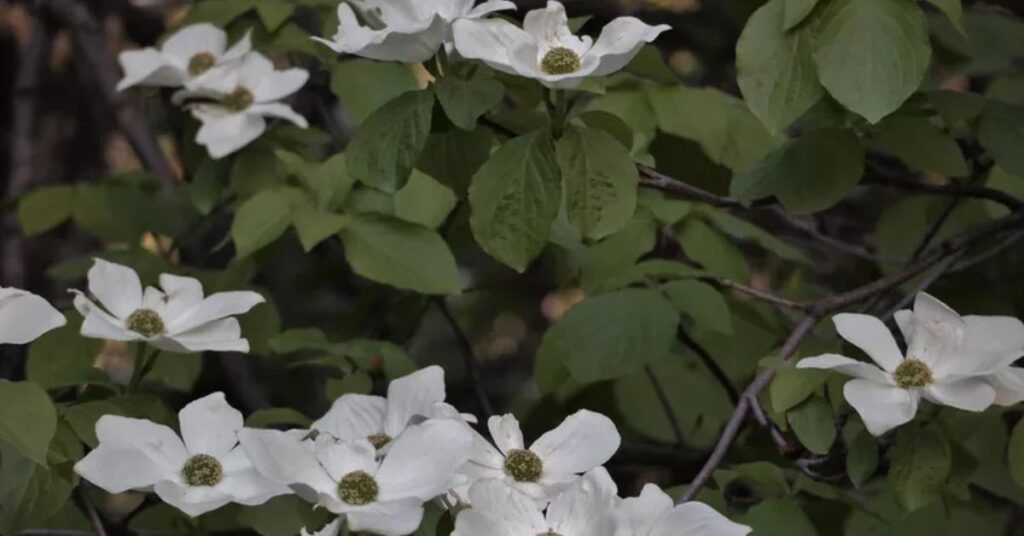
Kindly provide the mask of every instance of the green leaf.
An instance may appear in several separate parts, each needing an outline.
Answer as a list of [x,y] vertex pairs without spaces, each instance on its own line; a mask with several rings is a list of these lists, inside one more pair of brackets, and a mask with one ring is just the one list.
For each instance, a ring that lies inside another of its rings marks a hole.
[[323,331],[317,328],[304,328],[302,329],[292,329],[279,333],[268,340],[268,344],[275,353],[280,354],[286,354],[296,352],[302,350],[328,350],[334,345],[327,338]]
[[1014,427],[1007,446],[1007,456],[1010,474],[1019,487],[1024,488],[1024,420],[1020,420]]
[[327,514],[321,510],[317,511],[314,506],[294,495],[276,497],[259,506],[243,508],[238,515],[238,522],[253,529],[261,536],[293,536],[299,533],[302,528],[317,526],[324,523]]
[[68,501],[76,479],[69,466],[63,464],[48,468],[44,462],[40,465],[25,457],[16,449],[0,441],[0,522],[0,534],[16,534],[24,529],[42,524]]
[[803,6],[794,5],[797,0],[773,0],[760,8],[750,17],[736,46],[738,83],[745,100],[754,114],[773,132],[780,131],[802,115],[826,94],[818,79],[812,58],[814,34],[810,24],[790,32],[785,31],[791,27],[788,22],[783,28],[783,19],[789,17],[791,10],[813,9],[816,0],[802,0]]
[[898,108],[921,84],[931,59],[931,48],[926,17],[915,2],[903,0],[834,0],[828,7],[818,28],[814,59],[820,80],[832,96],[847,108],[875,123]]
[[756,536],[817,536],[818,532],[806,514],[797,503],[791,500],[767,500],[756,505],[748,511],[743,521],[754,529]]
[[771,462],[752,462],[734,466],[728,469],[720,469],[714,473],[714,479],[722,489],[734,481],[739,481],[746,485],[755,494],[761,497],[778,497],[787,495],[790,491],[790,487],[785,475],[781,468]]
[[296,230],[303,248],[307,253],[323,241],[337,233],[345,227],[350,220],[347,216],[317,209],[311,206],[304,206],[295,210],[292,216],[292,223]]
[[636,208],[639,177],[637,168],[626,148],[605,131],[570,125],[556,144],[557,157],[565,188],[567,214],[571,222],[577,227],[584,238],[598,240],[623,228]]
[[819,2],[819,0],[783,0],[784,23],[783,29],[787,31],[791,30],[804,21],[812,12]]
[[46,389],[70,386],[106,378],[105,374],[95,368],[94,363],[103,346],[103,341],[80,336],[81,319],[71,317],[67,325],[47,333],[32,343],[29,348],[26,375],[28,380]]
[[516,138],[502,145],[474,176],[469,189],[469,202],[472,209],[470,221],[473,234],[483,250],[498,260],[520,272],[524,271],[532,260],[540,253],[547,241],[561,204],[561,179],[552,138],[545,129]]
[[232,224],[231,233],[236,249],[236,258],[242,259],[273,242],[287,230],[292,220],[292,206],[301,197],[302,193],[293,188],[275,188],[263,191],[244,202],[238,209]]
[[465,198],[472,177],[489,158],[494,140],[494,135],[487,129],[482,127],[470,132],[454,129],[447,132],[430,134],[417,166],[422,171],[444,184],[454,191],[459,198]]
[[764,156],[777,146],[778,142],[740,100],[713,89],[696,89],[680,86],[671,88],[659,88],[648,93],[660,129],[668,133],[695,141],[699,144],[711,160],[735,171],[744,171],[751,168]]
[[434,229],[438,228],[445,220],[458,203],[456,196],[449,188],[431,177],[421,172],[414,171],[404,187],[395,194],[394,199],[395,215],[404,220]]
[[340,233],[349,263],[357,274],[381,283],[426,294],[453,294],[460,292],[461,284],[457,265],[450,249],[441,236],[431,229],[382,215],[363,214],[353,216],[349,224]]
[[338,153],[317,165],[312,165],[303,178],[306,185],[314,194],[320,208],[335,208],[341,205],[347,197],[354,184],[354,179],[347,171],[347,165],[344,153]]
[[960,33],[966,35],[966,32],[963,23],[963,7],[960,0],[925,0],[944,13]]
[[406,92],[372,113],[363,124],[348,146],[346,152],[347,169],[349,174],[363,183],[388,192],[395,192],[404,185],[425,144],[430,133],[435,92],[428,90]]
[[7,443],[22,455],[42,465],[46,465],[46,457],[50,442],[56,432],[57,420],[56,411],[49,397],[43,389],[35,384],[27,382],[12,382],[0,379],[0,444]]
[[307,428],[312,424],[312,420],[308,417],[295,409],[287,407],[280,407],[278,408],[267,408],[258,410],[249,415],[244,422],[247,427],[260,428],[265,428],[273,426],[289,425],[294,428]]
[[698,326],[723,333],[729,334],[733,333],[730,310],[727,302],[720,292],[709,284],[695,280],[672,281],[661,286],[662,290],[677,308],[691,317]]
[[443,76],[438,79],[433,86],[439,102],[450,120],[458,127],[464,130],[470,131],[476,128],[478,118],[493,108],[502,100],[504,93],[504,86],[497,79],[478,76],[466,81],[455,76]]
[[879,456],[878,444],[873,436],[865,430],[861,430],[847,445],[846,471],[853,485],[859,488],[872,477],[878,468]]
[[364,372],[359,371],[347,375],[341,379],[328,378],[325,385],[325,395],[330,399],[336,399],[346,394],[354,393],[357,394],[370,394],[373,387],[373,379]]
[[261,0],[255,3],[255,9],[263,24],[266,29],[271,32],[276,30],[287,20],[292,16],[296,6],[287,0]]
[[889,472],[889,479],[897,495],[898,499],[907,511],[914,511],[924,507],[939,499],[952,467],[952,456],[950,447],[940,434],[930,429],[924,429],[910,426],[902,428],[897,435],[895,444],[890,448],[888,455],[891,465]]
[[408,65],[395,62],[381,62],[358,58],[337,62],[331,70],[331,89],[338,97],[344,110],[353,116],[357,123],[361,123],[380,107],[402,94],[419,89],[418,85]]
[[865,151],[857,135],[850,129],[823,129],[808,133],[799,139],[791,140],[767,157],[755,168],[734,178],[730,186],[731,194],[743,200],[751,201],[770,195],[778,197],[788,210],[797,213],[812,213],[831,207],[846,197],[859,183],[865,167]]
[[978,140],[1001,167],[1012,175],[1024,178],[1024,152],[1020,151],[1024,143],[1024,107],[1015,106],[992,100],[986,103],[985,108],[978,127]]
[[80,403],[67,407],[63,412],[62,417],[84,444],[94,449],[98,444],[95,428],[100,417],[104,415],[112,415],[127,416],[128,414],[123,408],[111,400],[94,400]]
[[572,308],[545,333],[538,355],[553,353],[557,356],[554,360],[563,362],[575,381],[583,384],[620,377],[638,371],[646,364],[665,356],[674,342],[678,315],[671,303],[655,290],[630,288],[586,299]]
[[182,23],[187,24],[199,22],[208,22],[218,26],[223,27],[244,13],[252,9],[253,3],[249,0],[219,0],[211,1],[197,2],[195,6],[189,11],[187,16]]
[[56,186],[36,189],[23,197],[19,200],[17,212],[19,222],[26,236],[36,235],[52,229],[56,227],[72,217],[77,196],[74,188],[70,186]]
[[872,145],[897,156],[910,166],[952,177],[963,177],[969,173],[968,165],[959,146],[951,136],[923,117],[900,115],[891,115],[880,122],[876,127],[870,139]]
[[601,130],[609,134],[624,147],[628,150],[633,147],[634,135],[631,127],[617,116],[609,112],[600,110],[593,110],[579,114],[578,119],[585,125],[591,128]]
[[821,388],[829,377],[827,371],[812,369],[798,369],[790,365],[779,369],[769,387],[769,395],[774,411],[781,414],[787,412],[805,400]]
[[624,228],[600,242],[589,247],[586,253],[581,272],[581,285],[587,293],[591,294],[613,289],[630,270],[638,259],[652,250],[655,244],[657,227],[656,222],[645,212],[639,210]]
[[695,210],[699,211],[712,225],[733,238],[751,242],[763,249],[783,259],[804,264],[810,265],[811,261],[798,249],[785,242],[769,231],[747,221],[737,217],[724,210],[706,206],[698,206]]
[[985,107],[986,100],[983,96],[970,92],[938,89],[923,92],[949,128],[961,123],[973,120],[982,113]]
[[750,272],[746,259],[742,252],[719,232],[709,226],[700,219],[692,218],[687,220],[678,235],[680,244],[688,257],[699,264],[710,273],[742,282],[750,281]]
[[823,455],[828,454],[837,434],[836,426],[831,407],[822,397],[815,396],[788,412],[787,419],[800,442],[810,451],[816,454]]

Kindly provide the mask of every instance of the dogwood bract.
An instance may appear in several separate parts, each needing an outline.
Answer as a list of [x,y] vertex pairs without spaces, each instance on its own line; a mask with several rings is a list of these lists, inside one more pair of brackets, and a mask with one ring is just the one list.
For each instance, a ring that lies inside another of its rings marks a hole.
[[210,155],[215,159],[223,157],[240,149],[259,137],[266,129],[266,116],[284,119],[304,129],[308,126],[306,119],[280,100],[299,90],[308,80],[309,72],[300,68],[276,70],[271,60],[256,52],[251,52],[235,63],[215,69],[199,83],[188,89],[177,92],[173,99],[179,103],[195,97],[202,100],[187,105],[193,116],[203,123],[197,134],[196,142],[206,147]]
[[[337,10],[339,24],[335,36],[330,40],[318,37],[312,38],[339,53],[347,53],[378,60],[411,63],[420,63],[434,56],[443,44],[450,44],[450,24],[457,19],[478,19],[496,11],[516,9],[514,2],[503,0],[488,0],[474,7],[474,0],[354,0],[340,3]],[[361,24],[353,5],[358,10],[366,25]]]
[[116,85],[119,91],[137,85],[176,87],[191,86],[201,81],[215,67],[222,66],[238,60],[250,52],[251,44],[249,32],[231,47],[227,49],[227,37],[224,31],[208,23],[201,23],[184,27],[169,37],[158,50],[152,47],[123,52],[118,56],[125,77]]
[[626,529],[619,536],[744,536],[752,532],[752,528],[735,523],[703,503],[689,502],[676,506],[670,496],[655,484],[647,484],[638,497],[624,499],[619,508]]
[[289,492],[288,488],[263,477],[253,467],[245,453],[238,444],[237,433],[243,426],[243,416],[225,401],[224,394],[218,392],[192,402],[179,411],[180,437],[169,427],[146,420],[109,415],[102,416],[95,426],[99,445],[74,466],[76,473],[109,493],[121,493],[129,490],[154,491],[163,501],[193,517],[211,511],[231,502],[249,505],[262,504],[271,498]]
[[402,536],[414,532],[420,525],[423,515],[423,503],[436,497],[451,487],[455,472],[468,458],[472,439],[463,424],[452,420],[432,419],[410,427],[392,441],[383,459],[377,457],[377,450],[366,438],[347,443],[324,433],[315,438],[314,449],[307,448],[296,434],[271,430],[245,429],[239,435],[240,440],[259,471],[272,480],[290,486],[302,497],[337,514],[345,514],[350,530],[366,530],[386,536]]
[[614,509],[617,499],[617,488],[604,468],[596,468],[587,473],[554,499],[545,511],[534,499],[509,486],[501,480],[487,479],[475,483],[469,491],[472,507],[459,513],[451,536],[616,536],[619,525]]
[[65,317],[43,298],[27,291],[13,288],[0,288],[0,344],[25,344],[34,340],[47,332],[65,325],[66,321]]
[[544,434],[527,448],[517,420],[513,415],[493,416],[488,420],[488,429],[497,448],[481,438],[476,441],[469,461],[460,472],[472,483],[481,479],[499,479],[538,501],[546,500],[579,478],[580,474],[602,465],[618,450],[621,439],[613,422],[603,415],[586,410],[581,410],[567,418],[556,428]]
[[619,17],[605,26],[596,42],[587,36],[577,37],[570,30],[564,7],[560,2],[549,1],[546,8],[530,11],[525,17],[522,29],[507,21],[498,19],[479,20],[461,19],[453,23],[454,46],[460,55],[469,59],[477,59],[500,71],[538,80],[546,86],[558,88],[572,88],[581,83],[585,77],[609,75],[625,67],[646,43],[651,42],[670,27],[666,25],[651,26],[633,17]]
[[801,360],[797,368],[831,369],[856,377],[844,386],[844,396],[859,414],[872,435],[880,435],[913,419],[922,397],[934,403],[976,412],[983,411],[995,401],[996,393],[988,377],[1003,370],[1024,353],[1024,324],[1015,318],[991,316],[961,316],[932,296],[921,292],[916,298],[913,311],[901,311],[895,316],[907,343],[906,355],[901,352],[892,334],[878,318],[859,314],[838,314],[833,319],[839,335],[865,352],[878,366],[835,354],[829,354]]
[[88,288],[103,307],[91,301],[82,292],[75,290],[74,306],[85,318],[80,333],[87,337],[119,341],[144,341],[158,349],[180,353],[192,353],[210,350],[249,352],[249,342],[241,336],[240,324],[233,316],[245,313],[265,300],[260,294],[248,291],[221,292],[205,297],[201,283],[194,278],[163,274],[159,279],[162,290],[147,286],[144,292],[138,274],[128,267],[97,258],[88,274]]

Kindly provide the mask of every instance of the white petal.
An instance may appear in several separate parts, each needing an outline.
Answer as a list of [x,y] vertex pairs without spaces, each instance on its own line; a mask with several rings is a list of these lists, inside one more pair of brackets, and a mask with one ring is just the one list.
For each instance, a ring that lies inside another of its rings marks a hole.
[[284,98],[298,91],[308,80],[309,72],[298,67],[279,71],[275,71],[260,80],[254,86],[248,86],[254,95],[256,103],[268,103]]
[[147,489],[168,476],[164,469],[140,450],[130,447],[101,444],[78,462],[74,467],[75,472],[95,485],[110,493],[120,493],[134,489]]
[[913,319],[914,323],[913,336],[908,342],[907,357],[919,359],[929,365],[935,375],[941,377],[955,371],[960,357],[959,352],[965,335],[966,325],[962,318],[946,305],[926,293],[919,293],[915,301]]
[[542,525],[539,532],[530,532],[516,531],[510,526],[510,522],[518,521],[507,518],[502,518],[473,508],[461,511],[456,519],[455,528],[450,536],[536,536],[546,531],[546,526]]
[[554,532],[565,535],[578,535],[611,536],[614,530],[613,507],[617,492],[617,488],[604,468],[599,467],[590,471],[573,486],[555,498],[547,510],[547,523]]
[[795,366],[799,369],[818,369],[833,370],[847,375],[872,381],[878,383],[890,383],[889,379],[881,369],[874,365],[836,354],[824,354],[819,356],[801,359]]
[[275,430],[261,430],[245,428],[238,435],[241,444],[255,468],[266,477],[276,482],[289,485],[300,484],[318,493],[336,494],[336,484],[321,466],[313,452],[303,447],[300,439],[288,433]]
[[109,262],[102,259],[95,259],[93,267],[88,271],[88,281],[89,289],[106,309],[115,316],[121,319],[125,319],[142,306],[142,287],[137,273],[129,267]]
[[367,508],[347,514],[349,527],[353,531],[363,531],[384,536],[403,536],[413,533],[421,524],[424,512],[422,505],[416,501],[397,501],[389,503],[376,503]]
[[251,38],[252,30],[250,29],[233,45],[227,50],[224,53],[220,60],[221,63],[231,62],[241,59],[251,52],[252,48]]
[[463,16],[466,18],[473,19],[481,18],[487,15],[498,11],[517,10],[516,4],[508,0],[486,0],[473,8]]
[[488,427],[492,438],[500,451],[506,455],[513,450],[520,450],[525,448],[523,437],[518,420],[511,414],[507,414],[500,416],[492,416],[488,421]]
[[247,291],[234,291],[213,294],[187,310],[177,319],[173,323],[169,323],[167,327],[168,333],[173,334],[185,332],[207,323],[227,317],[246,313],[257,305],[266,301],[259,293]]
[[353,472],[362,471],[372,475],[376,472],[378,465],[375,459],[377,450],[365,439],[350,443],[342,441],[328,435],[319,435],[315,442],[316,456],[320,464],[334,481],[340,481],[345,476]]
[[359,439],[365,439],[372,435],[382,433],[384,429],[384,418],[387,402],[383,397],[357,394],[346,394],[336,400],[325,415],[311,425],[312,429],[328,433],[337,438],[348,441]]
[[618,449],[621,442],[620,436],[613,422],[606,416],[586,410],[581,410],[567,418],[556,428],[546,433],[531,445],[530,449],[542,459],[545,472],[568,473],[581,473],[603,464],[610,459]]
[[399,25],[389,23],[383,30],[374,30],[360,25],[353,11],[344,3],[338,7],[339,27],[332,43],[325,40],[319,40],[328,44],[336,51],[384,61],[396,61],[406,63],[418,63],[428,60],[439,50],[444,39],[446,28],[446,22],[439,12],[423,19],[411,20]]
[[395,439],[377,474],[380,490],[379,501],[387,501],[415,497],[425,501],[437,496],[448,487],[456,470],[467,461],[472,441],[464,425],[450,420],[436,419],[411,427]]
[[896,427],[906,423],[913,419],[916,414],[918,405],[918,395],[914,392],[889,385],[885,385],[862,379],[855,379],[846,383],[844,387],[844,395],[846,399],[862,418],[867,429],[875,436],[879,436]]
[[624,499],[619,507],[620,511],[629,522],[635,534],[647,534],[659,518],[672,510],[674,503],[671,497],[655,484],[646,484],[638,497]]
[[926,398],[935,403],[969,411],[980,412],[991,406],[995,398],[995,391],[984,379],[979,377],[940,383],[928,386],[923,390]]
[[314,533],[309,532],[304,527],[300,532],[300,536],[339,536],[345,519],[340,516],[329,523],[320,530]]
[[753,532],[750,527],[738,524],[733,522],[707,505],[696,502],[689,502],[675,508],[659,520],[648,536],[677,536],[681,534],[688,536],[745,536]]
[[193,56],[200,53],[207,53],[219,58],[223,55],[226,47],[227,37],[224,31],[211,24],[201,23],[187,26],[170,36],[161,47],[162,52],[179,60],[186,66]]
[[188,309],[202,301],[204,294],[201,282],[195,278],[179,276],[165,273],[161,275],[159,279],[160,285],[166,295],[165,302],[160,311],[162,318],[168,323],[172,322],[179,316]]
[[[532,37],[534,42],[539,44],[543,55],[548,49],[556,47],[566,47],[576,52],[581,58],[589,50],[591,42],[589,37],[580,38],[573,35],[568,25],[568,19],[563,5],[559,2],[549,1],[545,8],[532,10],[524,16],[523,30]],[[539,62],[539,57],[535,59]]]
[[1014,367],[1008,367],[990,375],[986,378],[996,393],[994,403],[1003,406],[1010,406],[1018,403],[1024,400],[1024,368]]
[[212,158],[218,159],[235,152],[250,143],[257,138],[265,131],[266,123],[262,116],[257,114],[235,113],[227,115],[216,115],[209,110],[212,106],[205,106],[206,111],[198,111],[202,108],[197,106],[192,109],[194,115],[203,122],[197,133],[196,142],[206,147]]
[[75,307],[85,318],[80,333],[86,337],[120,341],[128,341],[143,340],[142,336],[125,328],[123,321],[114,317],[92,302],[79,291],[71,290],[75,294],[74,303]]
[[231,496],[213,487],[205,486],[193,486],[181,485],[174,482],[165,480],[158,483],[154,486],[154,490],[160,499],[191,517],[195,517],[217,509],[231,502]]
[[914,322],[913,317],[913,311],[905,309],[904,310],[900,310],[894,313],[894,319],[903,336],[904,342],[909,343],[913,336],[913,326]]
[[247,111],[253,114],[258,114],[262,116],[280,118],[288,121],[302,128],[308,128],[308,123],[304,116],[297,113],[288,105],[281,103],[266,103],[262,104],[256,104],[250,107]]
[[138,85],[177,87],[183,85],[188,76],[183,70],[166,62],[164,55],[152,48],[142,49],[122,52],[119,56],[119,61],[125,76],[117,83],[116,90],[122,91],[130,87]]
[[894,372],[903,360],[903,355],[889,329],[877,317],[860,314],[842,313],[834,316],[833,320],[838,333],[841,337],[862,350],[876,363],[888,372]]
[[179,422],[184,443],[191,454],[206,454],[219,458],[233,449],[238,442],[237,433],[245,426],[242,414],[227,403],[223,392],[216,392],[187,404],[179,413]]
[[229,472],[225,474],[223,481],[216,486],[218,490],[230,495],[232,502],[247,505],[260,505],[274,497],[291,493],[290,489],[284,485],[273,481],[265,477],[252,466],[240,471]]
[[1019,319],[1006,316],[976,316],[970,315],[963,318],[966,324],[966,334],[961,353],[961,363],[956,369],[962,374],[988,374],[1007,367],[1020,357],[1024,357],[1024,324]]
[[489,66],[497,70],[510,74],[522,74],[511,64],[510,51],[516,47],[533,45],[533,40],[527,33],[510,22],[500,19],[475,20],[467,19],[461,19],[454,22],[452,26],[455,47],[459,54],[465,58],[481,60]]
[[668,25],[651,26],[633,17],[620,17],[607,24],[603,29],[600,36],[588,53],[588,56],[596,56],[599,60],[599,64],[591,75],[598,76],[611,74],[625,67],[636,55],[645,44],[654,41],[661,33],[670,29]]
[[486,479],[476,483],[469,489],[469,497],[474,509],[489,514],[504,521],[514,535],[523,534],[533,536],[546,532],[547,528],[547,523],[537,502],[530,497],[506,485],[502,480],[494,479]]
[[36,339],[43,334],[66,324],[66,318],[44,299],[34,294],[16,289],[0,289],[0,344],[24,344]]
[[144,454],[166,474],[175,475],[179,473],[189,456],[187,449],[175,432],[168,427],[147,420],[130,418],[112,415],[103,415],[96,423],[96,434],[101,446],[122,449],[135,449]]
[[397,437],[410,423],[416,417],[425,417],[434,413],[436,403],[445,401],[444,369],[437,366],[430,366],[390,382],[388,389],[387,411],[385,423],[385,432],[392,437]]
[[248,353],[250,349],[248,341],[241,337],[241,326],[236,318],[223,318],[174,335],[150,341],[155,346],[161,349],[178,353],[196,353],[206,351],[226,351]]

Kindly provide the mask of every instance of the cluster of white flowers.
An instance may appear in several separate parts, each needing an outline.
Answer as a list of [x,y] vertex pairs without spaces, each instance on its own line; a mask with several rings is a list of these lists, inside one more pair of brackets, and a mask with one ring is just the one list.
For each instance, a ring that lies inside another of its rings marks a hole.
[[290,492],[339,516],[316,534],[335,536],[346,523],[350,530],[393,536],[412,534],[422,524],[425,503],[434,500],[456,513],[456,536],[502,535],[519,536],[680,536],[698,533],[710,536],[741,536],[751,532],[701,503],[677,505],[655,485],[646,486],[639,498],[619,499],[615,484],[602,466],[619,448],[620,437],[613,423],[605,416],[582,409],[526,447],[518,424],[512,415],[494,416],[487,422],[494,445],[470,426],[472,420],[445,403],[444,371],[433,365],[390,383],[387,397],[345,394],[309,429],[283,431],[245,428],[241,414],[227,404],[222,393],[214,393],[189,404],[179,413],[180,437],[170,428],[149,421],[106,415],[95,426],[100,445],[74,466],[79,475],[112,494],[132,490],[153,491],[164,501],[193,517],[233,502],[254,505]]
[[1012,367],[1013,362],[1024,356],[1024,324],[1019,319],[1003,316],[962,316],[929,294],[919,293],[916,298],[913,311],[903,310],[896,313],[895,319],[906,343],[906,353],[901,350],[889,329],[876,317],[860,314],[838,314],[833,319],[839,335],[869,356],[875,365],[834,354],[827,354],[801,360],[797,368],[831,369],[855,377],[844,386],[844,396],[862,418],[867,429],[874,435],[881,435],[912,420],[916,415],[922,398],[933,403],[979,413],[994,404],[1008,406],[1024,400],[1024,368]]
[[206,23],[187,26],[170,36],[159,49],[153,48],[123,52],[119,59],[125,74],[118,86],[119,90],[139,85],[181,88],[173,97],[175,104],[184,104],[202,124],[196,135],[196,142],[205,146],[213,158],[220,158],[236,151],[258,138],[266,129],[266,117],[283,118],[305,129],[307,121],[281,100],[300,89],[308,80],[308,71],[298,68],[277,70],[268,58],[252,50],[249,33],[229,48],[225,31]]

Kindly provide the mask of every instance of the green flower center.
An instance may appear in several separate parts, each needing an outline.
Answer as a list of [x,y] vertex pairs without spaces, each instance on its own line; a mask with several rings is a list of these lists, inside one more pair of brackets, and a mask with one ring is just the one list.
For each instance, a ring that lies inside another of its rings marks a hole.
[[343,477],[339,485],[339,496],[345,502],[352,505],[364,505],[372,503],[377,499],[379,492],[378,484],[372,476],[362,471],[355,471]]
[[214,457],[204,454],[199,454],[190,458],[184,466],[181,472],[184,480],[190,486],[214,486],[223,480],[223,468],[220,462]]
[[539,480],[543,471],[543,463],[539,457],[533,452],[528,450],[517,449],[509,452],[505,462],[505,472],[518,482],[535,482]]
[[211,54],[207,52],[201,52],[192,56],[190,60],[187,68],[189,75],[195,77],[204,73],[214,66],[216,62],[216,58]]
[[572,73],[578,71],[581,67],[581,61],[579,56],[571,49],[564,47],[556,47],[549,50],[545,55],[541,61],[541,70],[545,73],[551,75],[560,75]]
[[931,370],[926,364],[921,361],[916,359],[908,358],[903,361],[896,370],[894,374],[896,384],[905,389],[914,388],[918,388],[926,386],[933,382],[933,375]]
[[159,314],[150,309],[138,309],[130,315],[126,321],[126,325],[129,330],[142,335],[147,338],[152,338],[163,334],[165,330],[165,326],[163,321]]
[[254,103],[254,96],[247,88],[240,86],[223,99],[223,104],[232,111],[239,112],[248,108]]
[[382,433],[374,434],[367,437],[368,441],[378,450],[382,448],[392,441],[392,438],[386,434]]

